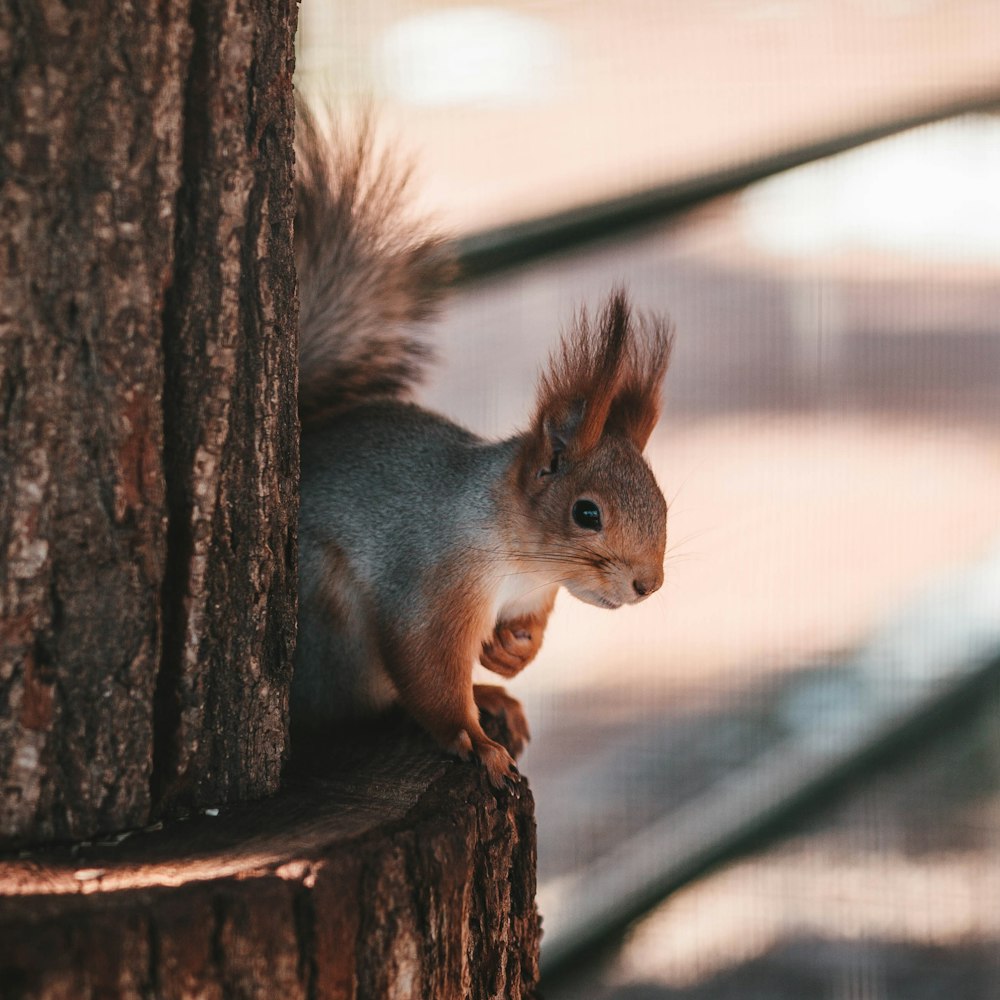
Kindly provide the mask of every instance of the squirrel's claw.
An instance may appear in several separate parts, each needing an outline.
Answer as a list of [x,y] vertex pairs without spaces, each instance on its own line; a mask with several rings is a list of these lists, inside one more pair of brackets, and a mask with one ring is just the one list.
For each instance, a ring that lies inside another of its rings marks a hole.
[[520,780],[520,773],[515,764],[512,764],[508,773],[505,777],[505,783],[509,791],[515,791]]

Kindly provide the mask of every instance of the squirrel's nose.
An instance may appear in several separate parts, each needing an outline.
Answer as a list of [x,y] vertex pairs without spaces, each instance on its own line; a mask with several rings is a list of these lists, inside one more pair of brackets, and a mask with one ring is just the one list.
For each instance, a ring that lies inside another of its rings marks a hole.
[[662,583],[662,572],[639,576],[634,579],[632,585],[635,592],[640,598],[647,596],[658,590]]

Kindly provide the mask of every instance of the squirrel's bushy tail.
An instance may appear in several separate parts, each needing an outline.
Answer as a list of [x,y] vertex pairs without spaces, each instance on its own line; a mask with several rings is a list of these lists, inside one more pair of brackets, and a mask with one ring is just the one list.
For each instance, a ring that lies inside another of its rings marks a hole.
[[375,150],[370,115],[349,139],[335,125],[323,124],[299,102],[296,132],[296,193],[295,246],[300,302],[299,376],[299,412],[304,425],[374,398],[403,398],[420,378],[431,353],[420,325],[433,316],[455,269],[444,238],[431,233],[407,212],[406,193],[409,172]]

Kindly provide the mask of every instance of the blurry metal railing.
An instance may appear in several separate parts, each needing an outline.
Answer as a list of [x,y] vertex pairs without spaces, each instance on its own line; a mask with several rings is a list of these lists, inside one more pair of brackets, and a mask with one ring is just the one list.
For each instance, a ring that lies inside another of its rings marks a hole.
[[962,114],[1000,110],[1000,92],[987,95],[979,94],[911,112],[885,121],[829,136],[821,140],[792,147],[711,172],[625,196],[471,234],[455,240],[462,280],[473,280],[553,254],[646,225],[781,172],[888,136]]
[[847,783],[952,720],[1000,676],[1000,542],[985,559],[941,581],[889,619],[862,649],[816,682],[837,687],[832,697],[825,697],[823,726],[820,731],[806,721],[764,756],[735,771],[709,791],[629,839],[582,870],[539,886],[539,904],[545,923],[542,958],[543,976],[558,974],[683,885],[777,833]]

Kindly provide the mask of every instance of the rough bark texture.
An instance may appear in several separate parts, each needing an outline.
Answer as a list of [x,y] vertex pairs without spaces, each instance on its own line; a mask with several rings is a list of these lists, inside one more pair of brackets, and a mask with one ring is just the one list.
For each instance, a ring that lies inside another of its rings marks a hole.
[[536,994],[539,923],[535,905],[535,835],[532,797],[523,779],[511,792],[494,793],[478,766],[445,760],[408,726],[380,747],[371,741],[332,748],[323,755],[336,763],[332,772],[299,779],[295,787],[266,802],[232,807],[217,818],[197,817],[156,832],[139,833],[120,844],[41,854],[0,862],[0,978],[4,998],[199,997],[323,998],[332,1000],[527,1000]]
[[291,254],[291,68],[295,5],[289,0],[163,0],[155,4],[37,2],[0,4],[0,843],[72,838],[143,823],[166,806],[219,802],[275,789],[285,751],[285,709],[294,625],[295,424],[294,272]]
[[292,256],[293,37],[297,7],[294,0],[219,1],[191,5],[194,41],[185,94],[183,171],[178,199],[175,274],[165,309],[166,382],[174,391],[165,396],[166,477],[171,518],[164,590],[164,642],[155,705],[154,808],[208,804],[265,794],[277,788],[287,743],[287,705],[296,616],[294,534],[297,512],[297,452],[294,262]]

